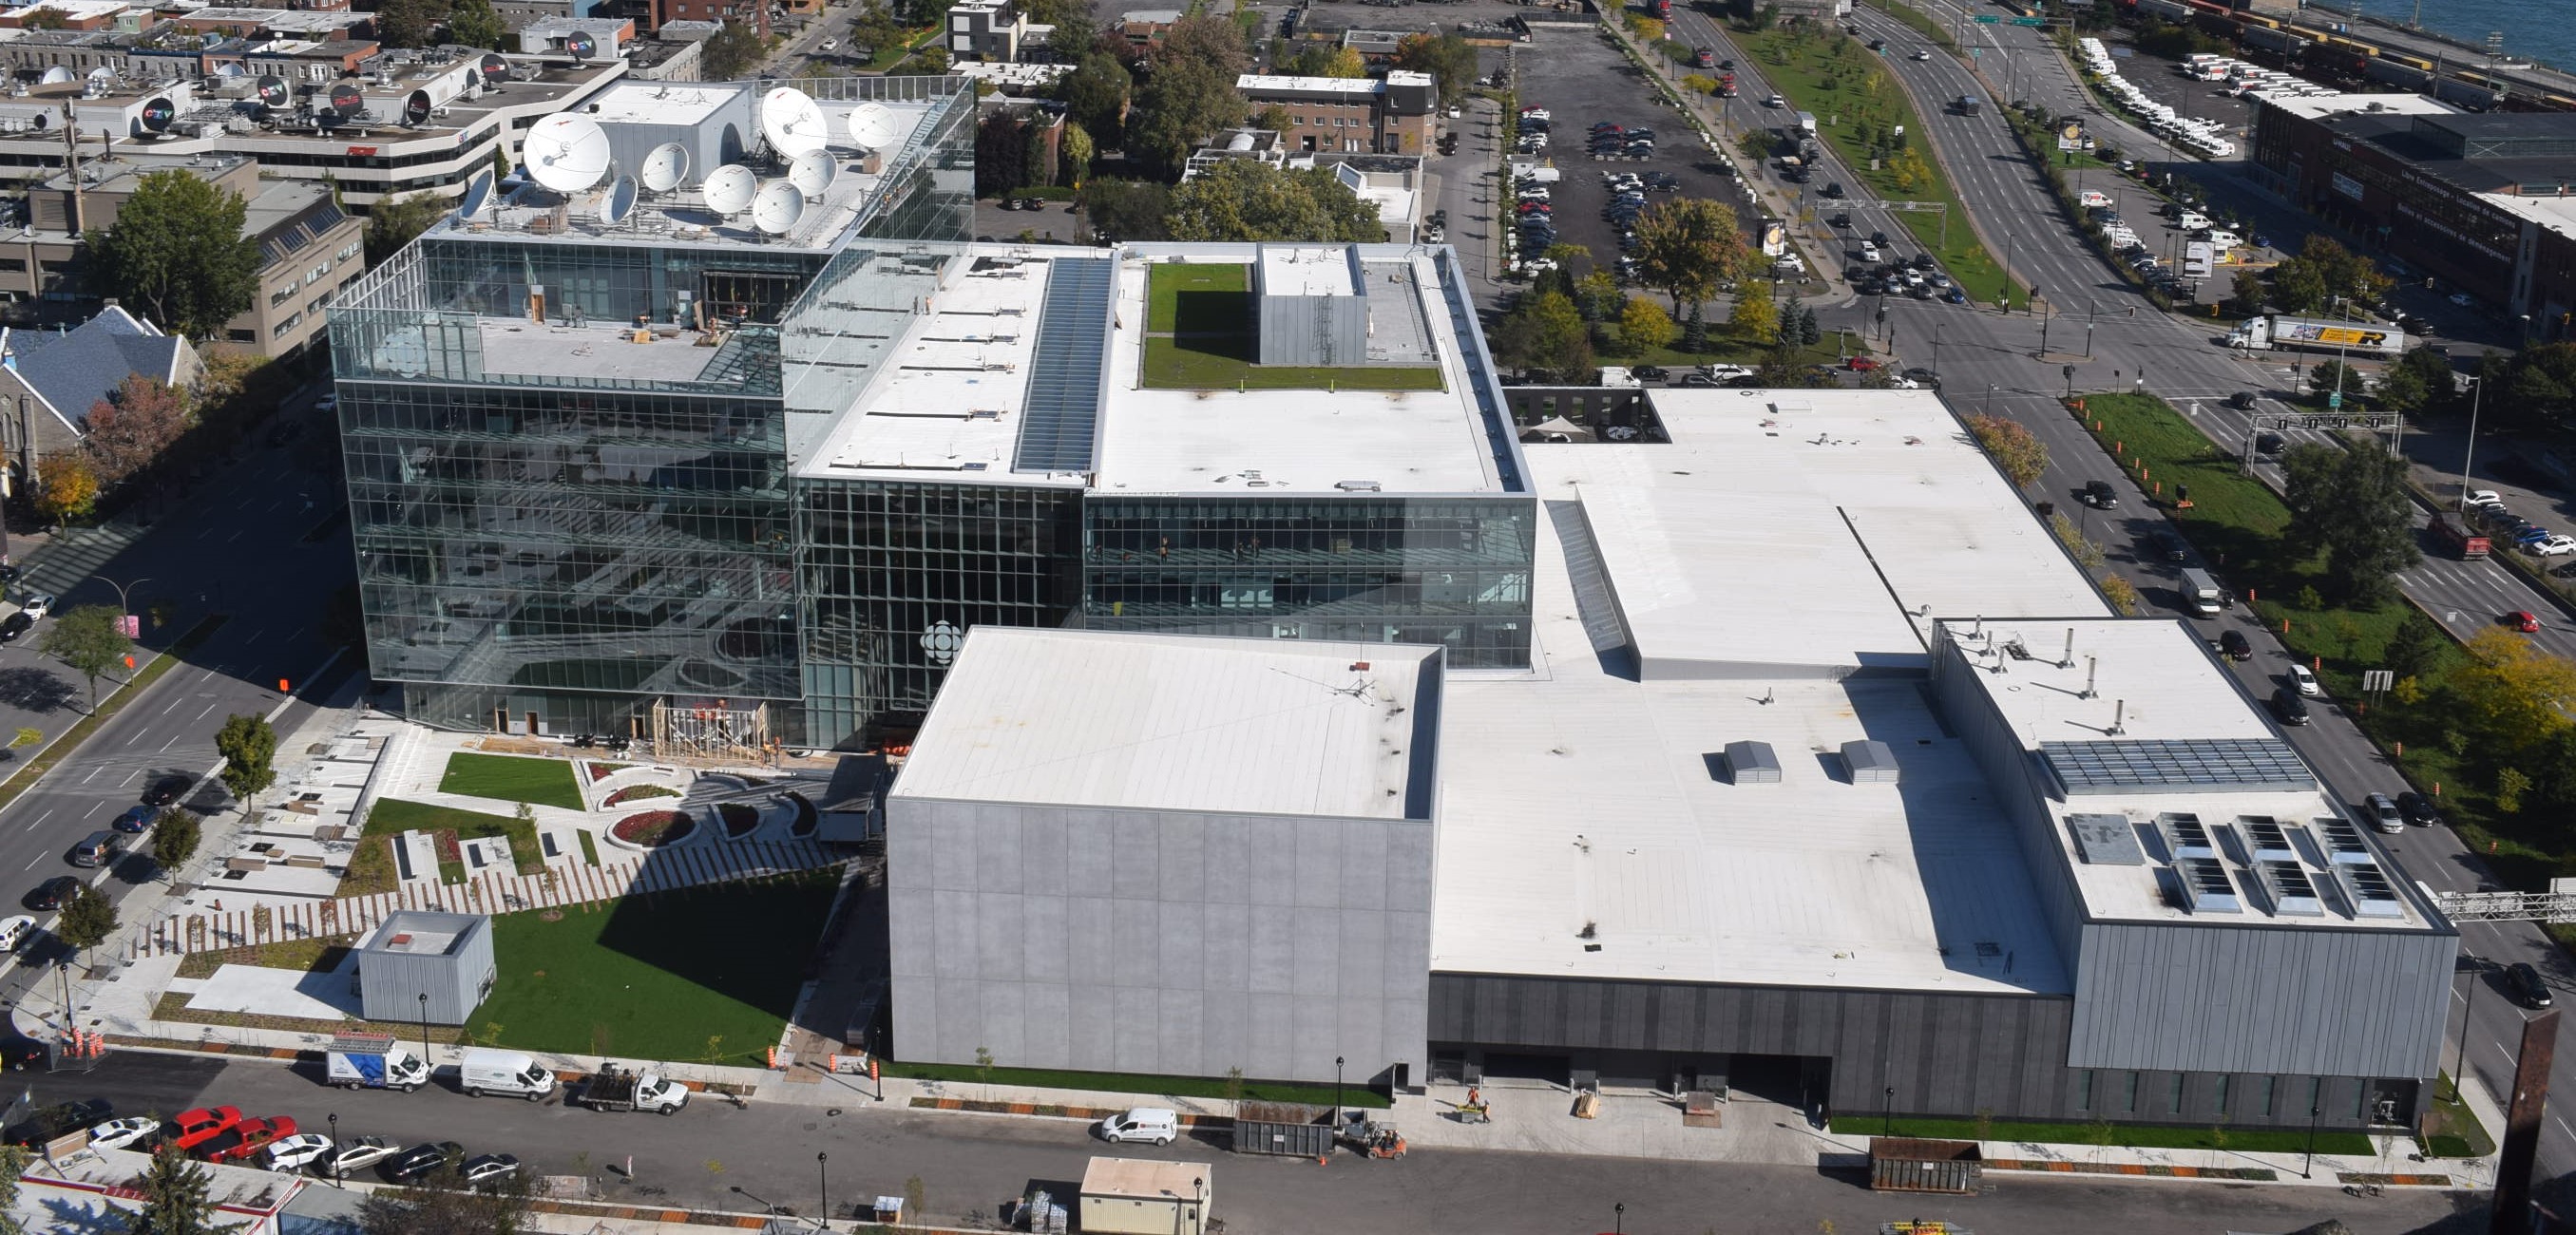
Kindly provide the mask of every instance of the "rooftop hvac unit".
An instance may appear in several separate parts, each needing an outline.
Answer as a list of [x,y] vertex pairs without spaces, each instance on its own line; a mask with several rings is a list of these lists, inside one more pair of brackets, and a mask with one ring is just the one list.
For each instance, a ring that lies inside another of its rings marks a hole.
[[1726,744],[1722,757],[1725,773],[1730,783],[1738,785],[1780,783],[1782,778],[1781,765],[1769,743],[1754,741],[1740,741]]

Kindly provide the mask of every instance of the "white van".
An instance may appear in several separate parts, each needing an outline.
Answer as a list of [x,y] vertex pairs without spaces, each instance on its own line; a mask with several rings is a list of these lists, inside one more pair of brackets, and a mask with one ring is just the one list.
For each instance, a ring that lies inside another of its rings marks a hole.
[[2217,229],[2211,229],[2205,238],[2215,249],[2222,252],[2241,246],[2243,242],[2241,238],[2233,232]]
[[2177,226],[2186,232],[2212,228],[2213,224],[2209,218],[2196,212],[2186,211],[2178,217]]
[[555,1076],[526,1053],[470,1047],[465,1051],[459,1067],[460,1088],[471,1097],[492,1094],[516,1095],[533,1102],[552,1092],[556,1086]]
[[1102,1138],[1110,1143],[1147,1142],[1158,1146],[1167,1145],[1178,1136],[1178,1117],[1175,1111],[1163,1108],[1134,1108],[1100,1121],[1099,1131]]

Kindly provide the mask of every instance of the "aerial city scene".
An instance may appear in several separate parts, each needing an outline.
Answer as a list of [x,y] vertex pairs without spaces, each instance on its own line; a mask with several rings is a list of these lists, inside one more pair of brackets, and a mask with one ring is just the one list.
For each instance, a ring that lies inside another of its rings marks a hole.
[[2560,1068],[2557,997],[2576,967],[2576,0],[1186,0],[301,0],[0,2],[0,1231],[0,1235],[672,1235],[1001,1231],[1192,1235],[2376,1235],[2576,1231],[2576,1043]]

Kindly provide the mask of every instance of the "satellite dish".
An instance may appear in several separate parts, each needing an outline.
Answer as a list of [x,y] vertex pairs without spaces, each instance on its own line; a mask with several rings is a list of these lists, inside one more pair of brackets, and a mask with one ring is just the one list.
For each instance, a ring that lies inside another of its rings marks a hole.
[[774,235],[783,234],[794,226],[804,212],[804,195],[795,184],[782,180],[775,180],[762,185],[752,203],[751,212],[754,223],[763,232]]
[[607,172],[612,156],[609,138],[596,122],[583,114],[559,113],[542,118],[530,131],[522,144],[522,161],[532,179],[547,188],[562,193],[578,192],[596,183]]
[[75,77],[69,68],[58,65],[47,68],[42,75],[40,80],[42,84],[62,84],[72,82]]
[[878,103],[864,103],[853,110],[848,117],[847,126],[851,139],[858,145],[872,151],[880,150],[893,145],[902,138],[903,126],[900,115],[890,108]]
[[358,87],[352,83],[343,82],[332,85],[327,96],[330,109],[343,118],[355,115],[363,107],[363,97]]
[[141,125],[150,132],[159,133],[166,131],[175,119],[175,106],[167,96],[159,96],[148,100],[142,107],[139,117]]
[[459,212],[460,217],[470,219],[480,212],[490,199],[494,188],[494,173],[487,169],[474,176],[460,201]]
[[778,87],[764,95],[760,109],[760,125],[774,153],[792,159],[822,150],[828,141],[828,123],[820,108],[810,96],[792,87]]
[[275,75],[265,75],[258,79],[256,89],[259,102],[266,108],[278,108],[286,106],[291,97],[289,86],[283,77]]
[[434,104],[427,90],[414,90],[407,96],[404,109],[405,122],[414,125],[426,124],[431,117]]
[[479,61],[479,73],[486,84],[495,84],[507,80],[511,75],[509,62],[496,53],[485,53]]
[[707,208],[721,215],[733,215],[741,212],[752,203],[757,184],[754,175],[748,168],[735,164],[727,164],[712,171],[700,187]]
[[642,189],[658,193],[667,192],[676,187],[685,178],[690,160],[687,148],[677,142],[667,142],[653,148],[645,157],[638,172]]
[[634,177],[620,176],[615,180],[600,206],[600,218],[603,224],[613,226],[624,221],[633,213],[638,197],[638,184]]
[[804,197],[819,199],[837,176],[838,163],[826,153],[816,152],[797,157],[786,174],[786,181],[798,189]]
[[564,46],[566,55],[579,60],[590,60],[597,51],[597,40],[587,32],[577,30],[566,36]]

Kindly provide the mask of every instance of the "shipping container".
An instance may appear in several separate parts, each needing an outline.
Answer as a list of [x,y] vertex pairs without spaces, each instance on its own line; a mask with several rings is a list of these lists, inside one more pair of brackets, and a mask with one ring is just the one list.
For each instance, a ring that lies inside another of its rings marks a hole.
[[1332,1151],[1333,1130],[1328,1109],[1304,1105],[1240,1102],[1232,1131],[1234,1152],[1313,1158],[1324,1157]]
[[1873,1190],[1970,1194],[1978,1192],[1982,1176],[1982,1159],[1976,1142],[1877,1137],[1870,1140],[1871,1186]]

